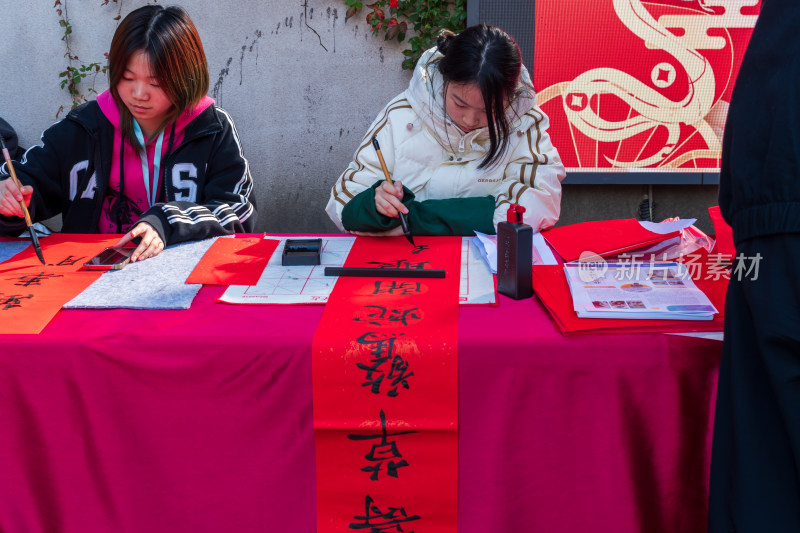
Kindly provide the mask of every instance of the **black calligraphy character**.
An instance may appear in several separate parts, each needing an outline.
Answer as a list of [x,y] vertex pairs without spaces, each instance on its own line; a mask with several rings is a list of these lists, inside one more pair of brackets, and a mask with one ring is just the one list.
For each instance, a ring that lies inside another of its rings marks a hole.
[[398,397],[397,386],[402,385],[404,389],[409,389],[407,378],[413,376],[413,372],[407,372],[409,366],[408,362],[398,355],[395,355],[392,360],[390,371],[386,378],[391,379],[390,384],[394,387],[387,392],[388,397]]
[[397,260],[380,262],[374,261],[366,263],[369,264],[374,265],[378,268],[409,269],[424,269],[426,265],[431,262],[422,262],[412,263],[407,260],[403,259]]
[[[392,433],[387,433],[386,422],[386,418],[383,410],[381,408],[380,416],[382,431],[382,435],[347,435],[348,439],[359,441],[362,440],[381,439],[378,444],[373,444],[370,451],[364,457],[375,464],[360,469],[365,472],[372,472],[370,479],[374,481],[378,481],[378,475],[385,460],[390,459],[387,464],[387,474],[398,479],[398,469],[409,465],[399,452],[395,441],[387,438],[406,434],[419,433],[415,430]],[[392,459],[400,459],[400,461],[395,461]]]
[[82,256],[74,259],[72,255],[68,255],[67,257],[56,264],[58,266],[72,266],[76,264],[80,261],[86,258],[88,256]]
[[429,245],[416,245],[412,250],[410,253],[414,254],[418,254],[429,248]]
[[377,326],[387,325],[392,323],[399,322],[408,327],[408,320],[419,320],[423,317],[417,312],[420,308],[402,309],[395,309],[389,310],[385,307],[376,305],[368,305],[363,308],[371,310],[366,313],[366,318],[357,317],[352,319],[355,321],[364,321]]
[[356,341],[360,344],[369,345],[373,344],[376,347],[369,353],[375,357],[371,361],[372,365],[368,365],[361,363],[357,363],[357,367],[366,371],[366,380],[361,386],[371,386],[371,392],[375,394],[379,394],[381,384],[384,378],[384,373],[380,368],[385,362],[391,359],[396,336],[390,336],[387,338],[375,338],[375,334],[369,332],[359,337]]
[[34,294],[29,294],[28,296],[24,296],[17,294],[12,295],[8,296],[4,296],[0,293],[0,306],[3,306],[1,310],[7,310],[11,308],[18,307],[22,307],[21,299],[32,299]]
[[385,294],[391,294],[408,295],[422,292],[421,282],[405,282],[391,281],[391,282],[375,281],[375,290],[372,295],[387,293]]
[[[357,367],[366,371],[366,381],[361,385],[365,387],[369,386],[372,393],[379,394],[381,386],[385,377],[389,377],[392,388],[386,393],[390,397],[398,396],[397,386],[402,385],[405,389],[409,389],[408,377],[414,376],[413,372],[407,372],[409,365],[401,356],[393,354],[396,335],[385,336],[381,338],[369,331],[355,340],[360,344],[375,346],[369,353],[374,356],[370,361],[371,364],[357,363]],[[391,360],[390,369],[388,375],[380,368],[383,364]]]
[[46,274],[42,272],[34,275],[26,275],[15,278],[6,278],[9,280],[18,280],[13,284],[16,286],[20,286],[27,287],[33,285],[40,286],[43,280],[59,277],[64,277],[60,274]]
[[[357,522],[348,524],[349,529],[358,530],[368,530],[368,533],[377,533],[393,531],[400,533],[405,533],[400,524],[420,519],[421,517],[417,515],[409,516],[403,507],[389,507],[387,512],[382,512],[378,506],[374,505],[374,501],[369,495],[365,495],[365,514],[362,516],[357,515],[353,517]],[[407,533],[414,533],[414,531],[410,531]]]

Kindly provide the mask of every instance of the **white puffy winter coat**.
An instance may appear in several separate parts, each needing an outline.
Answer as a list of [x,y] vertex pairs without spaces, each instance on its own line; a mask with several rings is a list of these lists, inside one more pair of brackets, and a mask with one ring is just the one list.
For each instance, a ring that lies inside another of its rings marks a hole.
[[522,66],[520,94],[507,108],[511,130],[508,148],[497,162],[481,169],[478,168],[490,145],[487,127],[464,133],[445,115],[443,94],[444,84],[436,63],[442,56],[435,47],[424,53],[417,65],[408,89],[390,101],[372,124],[355,152],[354,159],[333,186],[326,211],[340,229],[344,229],[341,220],[342,209],[348,201],[383,177],[379,161],[371,143],[372,137],[376,135],[389,171],[395,181],[399,181],[414,193],[417,201],[492,195],[495,199],[494,225],[506,219],[506,212],[510,203],[518,203],[525,207],[524,221],[536,230],[545,229],[555,224],[560,214],[561,182],[566,174],[560,158],[547,133],[549,119],[536,105],[536,96],[527,70]]

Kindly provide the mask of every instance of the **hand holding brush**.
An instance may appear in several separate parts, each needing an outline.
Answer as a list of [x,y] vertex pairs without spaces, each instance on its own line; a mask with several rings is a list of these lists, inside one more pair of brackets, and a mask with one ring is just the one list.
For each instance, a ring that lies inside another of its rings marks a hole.
[[[23,217],[29,230],[33,246],[37,256],[43,265],[46,265],[36,231],[32,226],[32,222],[23,193],[23,187],[17,178],[11,158],[2,136],[0,136],[0,145],[10,176],[9,180],[5,180],[5,193],[0,195],[0,213],[9,216],[19,216],[20,210],[15,209],[14,201],[18,202]],[[9,195],[13,196],[13,200],[9,200]],[[9,188],[9,184],[14,186]]]

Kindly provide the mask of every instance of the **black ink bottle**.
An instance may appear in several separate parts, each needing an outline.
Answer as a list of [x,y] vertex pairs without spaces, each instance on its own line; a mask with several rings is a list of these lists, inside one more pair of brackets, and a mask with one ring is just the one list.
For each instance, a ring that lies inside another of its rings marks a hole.
[[497,226],[497,284],[498,292],[514,299],[524,299],[532,296],[532,228],[523,222],[524,207],[517,204],[512,204],[507,211],[507,222],[500,222]]

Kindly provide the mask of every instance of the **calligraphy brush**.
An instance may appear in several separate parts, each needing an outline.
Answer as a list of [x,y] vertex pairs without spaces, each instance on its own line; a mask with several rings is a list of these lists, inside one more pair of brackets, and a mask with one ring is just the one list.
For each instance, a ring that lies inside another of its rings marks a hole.
[[[372,137],[372,143],[380,162],[386,181],[391,185],[393,185],[392,179],[389,173],[376,136]],[[414,242],[411,233],[406,216],[404,213],[398,211],[399,216],[404,235],[410,243],[414,246]]]
[[[29,229],[32,242],[36,255],[43,265],[46,265],[36,231],[33,227],[29,212],[24,200],[19,201],[19,202],[24,214],[25,221],[28,228]],[[0,143],[5,161],[9,170],[11,178],[17,187],[21,189],[21,185],[16,175],[9,152],[1,135],[0,136]]]

